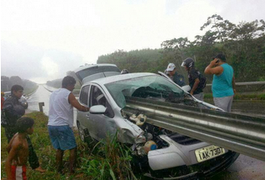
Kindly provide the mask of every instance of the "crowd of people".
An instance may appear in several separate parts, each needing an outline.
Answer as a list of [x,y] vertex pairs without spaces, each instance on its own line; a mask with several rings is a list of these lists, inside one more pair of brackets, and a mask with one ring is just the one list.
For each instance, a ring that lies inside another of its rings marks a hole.
[[[225,55],[220,53],[215,56],[207,67],[205,69],[203,73],[213,75],[212,87],[211,88],[213,96],[214,104],[218,107],[222,109],[226,112],[231,112],[232,103],[234,94],[236,91],[235,86],[235,82],[234,71],[232,67],[226,61]],[[206,79],[200,71],[195,68],[195,62],[192,58],[188,57],[182,62],[181,66],[185,68],[188,73],[188,80],[190,88],[189,93],[199,100],[203,101],[204,96],[203,91],[206,85]],[[185,84],[184,77],[176,72],[177,70],[175,64],[169,63],[167,68],[164,73],[175,83],[180,86],[184,86]]]
[[[40,165],[29,136],[33,133],[34,120],[28,117],[24,117],[25,111],[19,100],[23,94],[23,87],[19,85],[14,85],[11,89],[11,95],[4,101],[2,92],[1,105],[1,125],[4,127],[6,136],[9,144],[7,149],[9,153],[6,162],[7,179],[26,179],[26,165],[28,161],[32,169],[44,173],[45,171]],[[76,82],[74,78],[70,76],[65,76],[62,82],[62,87],[52,93],[50,97],[50,101],[48,127],[48,131],[52,146],[56,149],[56,159],[57,171],[62,174],[62,162],[64,151],[68,150],[70,151],[69,162],[69,173],[74,173],[77,152],[77,146],[72,128],[73,124],[73,107],[77,108],[80,111],[89,111],[89,107],[82,106],[76,99],[72,92],[75,86]],[[233,98],[235,91],[235,81],[233,68],[228,64],[226,62],[226,57],[222,54],[217,54],[205,69],[203,73],[213,75],[212,89],[214,104],[227,112],[231,112],[231,109]],[[195,61],[191,58],[186,58],[181,65],[188,71],[188,80],[190,88],[190,94],[199,100],[203,100],[203,89],[206,84],[206,78],[195,67]],[[164,73],[174,82],[180,86],[185,86],[184,76],[178,73],[174,63],[169,63]],[[127,69],[120,72],[123,74],[130,73]]]

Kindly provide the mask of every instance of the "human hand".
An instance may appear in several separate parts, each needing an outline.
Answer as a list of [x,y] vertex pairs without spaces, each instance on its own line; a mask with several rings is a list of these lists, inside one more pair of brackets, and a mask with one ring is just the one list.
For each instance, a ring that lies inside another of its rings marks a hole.
[[210,62],[211,67],[212,66],[214,66],[218,65],[218,63],[220,60],[216,58],[214,59]]
[[84,112],[88,112],[90,108],[89,107],[85,107],[84,105]]

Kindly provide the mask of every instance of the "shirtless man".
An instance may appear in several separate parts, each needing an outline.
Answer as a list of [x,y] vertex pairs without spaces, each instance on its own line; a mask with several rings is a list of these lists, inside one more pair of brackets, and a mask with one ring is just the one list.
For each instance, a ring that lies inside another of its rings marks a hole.
[[25,180],[27,179],[26,174],[26,166],[28,159],[29,151],[27,139],[27,136],[32,134],[33,132],[33,128],[34,120],[31,118],[27,117],[23,117],[19,119],[18,119],[16,123],[16,126],[19,132],[15,134],[11,140],[7,148],[8,152],[9,153],[6,162],[6,164],[7,180]]

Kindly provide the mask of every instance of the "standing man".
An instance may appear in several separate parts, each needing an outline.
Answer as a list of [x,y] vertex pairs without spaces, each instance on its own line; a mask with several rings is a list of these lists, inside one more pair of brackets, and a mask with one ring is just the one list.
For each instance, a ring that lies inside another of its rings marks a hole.
[[174,82],[180,86],[184,86],[185,84],[184,78],[183,75],[178,74],[176,71],[176,67],[174,63],[169,63],[166,70],[165,69],[165,74],[169,76],[170,79],[174,81]]
[[56,150],[56,156],[57,172],[62,173],[63,164],[62,163],[63,155],[65,150],[70,150],[70,154],[69,159],[70,163],[69,167],[70,173],[74,173],[75,164],[76,160],[76,153],[77,147],[73,131],[72,129],[73,125],[73,107],[77,108],[80,111],[85,111],[85,112],[89,110],[89,108],[81,105],[76,99],[72,92],[75,86],[76,81],[72,76],[67,76],[63,78],[62,84],[62,88],[59,89],[53,92],[50,97],[49,117],[48,126],[49,135],[53,146]]
[[214,103],[216,106],[221,108],[225,111],[227,112],[231,112],[232,103],[234,94],[236,90],[235,89],[235,82],[234,71],[232,67],[228,64],[226,63],[226,59],[225,55],[221,54],[217,54],[219,55],[215,56],[208,66],[205,69],[205,74],[213,74],[212,91],[213,95]]
[[188,73],[189,85],[191,89],[189,93],[199,100],[203,101],[204,96],[203,91],[204,86],[205,88],[206,82],[206,78],[202,76],[202,75],[199,71],[195,69],[195,63],[193,59],[191,58],[187,58],[182,62],[181,66],[185,67]]
[[[12,138],[17,132],[17,128],[15,125],[18,119],[24,115],[25,114],[25,110],[23,106],[19,101],[23,93],[23,87],[19,85],[13,85],[11,88],[11,95],[4,101],[3,110],[4,114],[2,114],[1,120],[2,125],[5,129],[5,134],[7,138],[9,143]],[[27,139],[29,151],[29,156],[28,160],[31,167],[33,169],[40,172],[44,172],[46,171],[42,169],[39,164],[38,158],[35,152],[30,139],[27,135]]]

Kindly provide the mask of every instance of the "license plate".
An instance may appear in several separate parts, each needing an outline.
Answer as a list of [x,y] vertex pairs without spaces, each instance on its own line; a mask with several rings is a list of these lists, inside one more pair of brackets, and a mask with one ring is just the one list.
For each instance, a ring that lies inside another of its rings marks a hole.
[[212,145],[212,146],[205,147],[200,149],[197,149],[195,152],[196,157],[198,162],[202,162],[212,158],[216,157],[225,153],[225,149],[221,147]]

